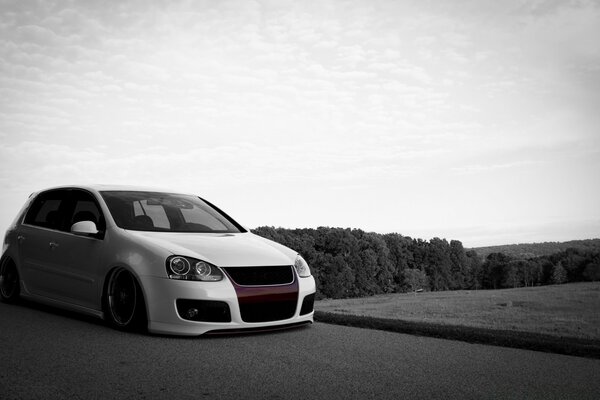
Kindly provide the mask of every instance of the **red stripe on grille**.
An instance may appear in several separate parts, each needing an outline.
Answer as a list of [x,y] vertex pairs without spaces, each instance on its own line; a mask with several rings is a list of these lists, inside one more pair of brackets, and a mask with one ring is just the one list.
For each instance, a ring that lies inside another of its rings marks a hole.
[[299,285],[296,278],[290,285],[268,286],[240,286],[230,279],[236,291],[242,319],[245,322],[264,322],[282,320],[288,319],[294,316],[297,306],[298,301]]

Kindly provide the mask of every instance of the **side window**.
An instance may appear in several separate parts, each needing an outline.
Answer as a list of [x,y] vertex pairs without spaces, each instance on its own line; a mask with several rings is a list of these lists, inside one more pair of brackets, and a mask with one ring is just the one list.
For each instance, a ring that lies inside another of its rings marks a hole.
[[53,191],[49,192],[41,193],[33,202],[24,219],[24,223],[51,229],[60,229],[63,224],[64,218],[61,206],[64,206],[66,195],[66,191]]
[[73,205],[73,209],[68,225],[69,230],[74,223],[82,221],[90,221],[94,222],[99,230],[105,230],[105,222],[102,214],[94,198],[90,193],[78,190],[72,192]]

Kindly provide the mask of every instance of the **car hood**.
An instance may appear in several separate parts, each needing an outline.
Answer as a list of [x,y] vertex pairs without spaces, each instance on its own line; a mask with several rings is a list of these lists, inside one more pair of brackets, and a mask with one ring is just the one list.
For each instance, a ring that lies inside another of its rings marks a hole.
[[173,254],[197,258],[219,266],[255,266],[290,265],[294,263],[296,252],[284,246],[250,233],[223,234],[201,233],[148,232],[134,231],[127,231],[133,236],[141,240],[150,246],[157,246]]

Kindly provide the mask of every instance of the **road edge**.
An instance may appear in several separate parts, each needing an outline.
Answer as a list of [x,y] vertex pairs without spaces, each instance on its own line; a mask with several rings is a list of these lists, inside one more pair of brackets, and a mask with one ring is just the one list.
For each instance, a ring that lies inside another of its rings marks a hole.
[[402,333],[468,342],[554,353],[589,358],[600,359],[600,341],[568,337],[561,337],[545,334],[508,330],[497,330],[486,328],[471,327],[415,321],[400,320],[336,313],[315,310],[314,319],[317,322]]

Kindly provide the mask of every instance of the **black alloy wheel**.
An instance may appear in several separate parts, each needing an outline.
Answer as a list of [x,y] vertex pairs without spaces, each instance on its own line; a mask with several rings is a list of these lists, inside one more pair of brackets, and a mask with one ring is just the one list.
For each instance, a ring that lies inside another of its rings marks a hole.
[[19,297],[20,289],[19,276],[15,264],[10,259],[6,258],[0,263],[0,298],[3,302],[10,303],[16,302]]
[[144,328],[143,323],[145,320],[145,309],[143,297],[141,290],[134,276],[128,271],[120,267],[111,274],[107,288],[106,295],[106,306],[105,310],[107,319],[115,328],[123,330],[134,330]]

